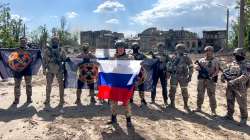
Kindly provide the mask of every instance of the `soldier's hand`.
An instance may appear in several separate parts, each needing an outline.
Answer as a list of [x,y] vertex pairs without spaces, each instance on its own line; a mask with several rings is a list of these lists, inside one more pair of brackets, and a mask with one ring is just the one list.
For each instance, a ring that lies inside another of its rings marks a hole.
[[201,70],[200,66],[197,65],[195,68],[198,72],[199,71]]
[[233,86],[234,85],[234,81],[232,80],[228,82],[228,86]]
[[47,74],[47,70],[45,69],[43,69],[43,75],[46,75]]
[[170,73],[168,71],[166,74],[166,79],[167,81],[170,77]]
[[192,81],[192,76],[188,76],[188,77],[187,81],[190,82]]

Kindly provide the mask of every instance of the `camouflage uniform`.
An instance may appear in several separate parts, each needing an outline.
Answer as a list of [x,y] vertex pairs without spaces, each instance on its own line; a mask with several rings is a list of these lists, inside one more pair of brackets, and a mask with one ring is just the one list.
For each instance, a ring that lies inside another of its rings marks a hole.
[[[19,72],[15,72],[13,73],[14,77],[14,95],[15,99],[13,103],[14,104],[18,104],[19,102],[20,97],[21,93],[21,83],[23,76],[24,78],[26,87],[27,103],[32,103],[32,98],[31,100],[32,92],[32,73],[31,68],[29,65],[28,67],[23,70],[24,71]],[[21,47],[16,50],[19,54],[25,51],[28,47],[26,45],[25,47]],[[27,41],[27,39],[25,38],[21,38],[20,41],[22,42],[23,40]]]
[[[204,101],[205,90],[207,90],[207,92],[209,99],[210,107],[213,114],[216,115],[216,109],[217,105],[215,96],[216,86],[216,81],[212,78],[218,77],[219,69],[219,62],[216,58],[212,57],[211,58],[205,57],[206,58],[202,58],[199,60],[199,64],[205,69],[206,69],[210,77],[211,78],[207,79],[198,76],[198,82],[197,89],[198,93],[197,98],[197,110],[200,111],[201,111],[201,107]],[[210,48],[211,48],[211,51],[213,51],[212,46],[209,46],[205,48],[205,51]],[[198,71],[202,69],[199,66],[197,69]]]
[[[118,102],[114,101],[111,101],[111,113],[112,111],[111,121],[112,123],[116,123],[117,122],[116,115],[117,117],[117,112]],[[124,105],[125,110],[125,114],[127,122],[127,125],[130,126],[132,125],[131,120],[131,107],[130,102]],[[130,60],[134,59],[133,56],[127,55],[124,51],[124,54],[122,55],[118,55],[118,52],[113,59],[116,60]],[[127,44],[123,41],[120,41],[120,40],[116,42],[115,47],[118,48],[125,48],[123,49],[127,48]]]
[[[156,73],[155,80],[154,78],[155,83],[153,83],[153,87],[151,92],[151,96],[152,102],[153,103],[155,102],[156,92],[157,85],[159,78],[161,83],[162,89],[162,94],[165,105],[169,104],[167,102],[168,98],[167,91],[167,68],[166,66],[170,58],[169,57],[166,53],[163,52],[165,51],[159,50],[159,52],[152,55],[153,58],[158,60],[158,64]],[[165,45],[161,43],[160,42],[157,46],[159,47],[157,48],[161,48]]]
[[[144,60],[146,57],[143,53],[139,52],[140,47],[138,43],[133,43],[132,45],[133,53],[134,54],[132,54],[135,60]],[[147,104],[145,99],[144,90],[143,91],[144,84],[142,84],[137,87],[139,91],[139,95],[141,100],[141,104],[147,105],[145,104]],[[132,96],[131,103],[133,103],[133,98]]]
[[175,98],[176,90],[179,83],[180,85],[182,94],[184,102],[184,109],[189,110],[188,103],[188,97],[189,99],[188,90],[188,84],[191,80],[192,75],[193,71],[193,66],[191,58],[186,54],[184,54],[185,49],[185,45],[183,44],[178,44],[176,47],[177,51],[177,54],[171,59],[167,65],[167,70],[171,77],[170,82],[170,86],[169,95],[171,102],[171,107],[175,108]]
[[[241,116],[241,122],[242,124],[246,124],[248,116],[247,103],[247,89],[249,88],[250,80],[250,66],[249,62],[247,63],[243,58],[245,58],[245,54],[243,49],[241,48],[237,48],[234,53],[236,60],[236,61],[234,61],[230,64],[227,67],[224,71],[222,77],[222,82],[224,82],[224,80],[227,80],[226,96],[227,98],[227,113],[226,118],[231,119],[233,119],[235,101],[236,99],[239,105]],[[241,59],[237,60],[237,58]],[[241,58],[238,57],[243,57]]]
[[[84,52],[80,55],[76,57],[78,58],[82,58],[84,62],[82,63],[89,63],[90,61],[90,59],[94,59],[96,58],[93,54],[89,52],[89,50],[88,46],[83,46]],[[77,104],[81,103],[81,100],[82,88],[86,83],[81,82],[83,81],[78,80],[77,83],[77,89],[76,94],[77,98],[75,103]],[[92,84],[88,84],[89,90],[89,94],[91,97],[91,103],[95,103],[96,102],[94,96],[95,96],[94,89],[94,83],[90,83]]]
[[58,48],[49,47],[45,50],[43,58],[43,65],[44,73],[46,76],[47,85],[46,88],[46,99],[44,103],[47,104],[51,103],[50,102],[50,95],[51,93],[53,80],[56,75],[57,81],[58,79],[59,89],[60,101],[60,105],[63,105],[64,101],[64,67],[63,62],[65,62],[67,58],[63,50],[60,49],[62,48],[56,47]]

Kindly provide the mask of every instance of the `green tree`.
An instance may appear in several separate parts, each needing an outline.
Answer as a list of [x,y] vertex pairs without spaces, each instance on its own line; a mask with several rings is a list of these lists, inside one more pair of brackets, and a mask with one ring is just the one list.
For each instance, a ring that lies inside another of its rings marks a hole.
[[0,4],[0,42],[2,47],[17,47],[18,45],[19,39],[22,35],[23,37],[24,27],[23,20],[19,18],[17,19],[12,18],[11,15],[11,9],[9,8],[9,4]]
[[[244,43],[244,47],[250,49],[250,0],[246,0],[245,15],[245,31],[244,35],[245,35]],[[237,21],[233,23],[232,28],[232,30],[230,40],[230,46],[233,47],[237,47],[238,45],[238,41],[239,25],[239,17]],[[237,9],[239,9],[239,2],[236,8]]]

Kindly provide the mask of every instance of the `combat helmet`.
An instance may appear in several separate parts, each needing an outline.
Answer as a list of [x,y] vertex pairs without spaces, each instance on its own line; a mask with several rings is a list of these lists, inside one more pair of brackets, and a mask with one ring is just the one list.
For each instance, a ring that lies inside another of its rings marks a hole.
[[212,46],[206,46],[204,49],[205,52],[209,51],[213,52],[214,51],[214,47]]
[[115,43],[115,48],[117,49],[118,48],[122,48],[127,49],[128,45],[127,44],[124,40],[117,40]]
[[184,53],[186,49],[186,45],[182,43],[180,43],[176,45],[176,51],[180,53]]
[[132,49],[135,50],[139,50],[140,48],[140,46],[138,42],[133,42],[131,46]]
[[246,53],[245,55],[245,52],[243,48],[235,48],[234,53],[233,51],[234,56],[238,56],[245,57]]

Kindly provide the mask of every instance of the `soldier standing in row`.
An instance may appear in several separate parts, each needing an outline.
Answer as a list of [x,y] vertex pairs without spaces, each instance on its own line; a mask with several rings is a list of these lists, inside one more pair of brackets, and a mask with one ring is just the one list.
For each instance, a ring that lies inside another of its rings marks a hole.
[[[127,55],[126,52],[127,44],[122,40],[118,40],[115,44],[116,52],[115,57],[112,59],[119,60],[129,60],[133,59],[133,56]],[[124,103],[125,113],[127,124],[128,127],[131,127],[132,126],[131,117],[132,113],[131,115],[131,106],[129,101],[128,103]],[[111,122],[112,124],[116,124],[117,122],[117,112],[118,102],[114,101],[111,101],[111,113],[112,111]]]
[[228,81],[227,82],[226,94],[227,102],[227,114],[224,118],[226,119],[233,120],[233,118],[235,101],[236,99],[239,105],[241,115],[241,119],[240,124],[242,125],[246,125],[248,116],[247,101],[247,89],[249,88],[250,84],[250,64],[245,61],[245,51],[241,48],[235,48],[234,53],[235,61],[228,65],[226,69],[223,72],[223,74],[221,78],[222,82]]
[[157,69],[154,81],[156,82],[154,84],[153,82],[153,87],[151,93],[151,97],[152,103],[155,103],[156,91],[158,80],[160,79],[161,84],[162,88],[162,94],[164,102],[164,103],[167,107],[168,103],[167,86],[167,68],[166,66],[170,58],[169,57],[165,52],[164,49],[165,44],[161,42],[157,44],[157,49],[159,50],[155,55],[153,52],[152,57],[153,59],[157,59],[158,63]]
[[[131,47],[132,47],[133,51],[133,52],[132,56],[133,55],[135,60],[143,60],[147,57],[146,56],[138,50],[140,50],[140,45],[136,42],[134,43],[133,43]],[[139,95],[141,100],[141,105],[147,105],[147,103],[145,99],[144,90],[144,86],[143,82],[140,86],[139,84],[138,87],[137,87],[139,91]],[[133,102],[133,96],[130,101],[132,104]]]
[[19,48],[16,50],[19,56],[23,55],[27,55],[27,58],[28,56],[30,60],[29,64],[24,70],[16,72],[13,73],[14,77],[15,84],[14,89],[14,94],[15,98],[13,104],[14,105],[20,104],[19,103],[19,101],[21,93],[20,89],[22,78],[24,77],[25,82],[26,86],[27,102],[25,103],[32,103],[32,97],[31,99],[32,93],[32,74],[31,65],[30,65],[32,61],[31,55],[25,50],[29,47],[27,47],[27,38],[24,37],[20,38],[20,48]]
[[[94,85],[95,85],[93,80],[95,79],[90,79],[89,80],[91,80],[91,82],[86,81],[87,80],[89,79],[84,78],[86,80],[84,81],[79,80],[82,78],[80,77],[86,77],[86,74],[89,73],[90,73],[89,77],[93,77],[92,72],[93,71],[84,71],[83,73],[81,69],[78,70],[80,70],[79,73],[79,78],[77,82],[77,89],[76,94],[77,98],[75,104],[81,104],[81,99],[82,89],[86,83],[89,88],[89,94],[91,97],[91,98],[90,102],[92,103],[96,103],[96,101],[94,97],[95,96],[94,89]],[[85,44],[81,47],[83,47],[83,53],[78,56],[77,57],[77,58],[81,58],[83,59],[83,63],[79,64],[79,67],[81,67],[81,65],[88,64],[90,64],[91,60],[91,59],[95,59],[96,58],[89,50],[89,45],[87,44]]]
[[185,44],[177,44],[176,47],[176,53],[172,58],[167,65],[168,70],[168,75],[171,77],[170,82],[170,86],[169,95],[171,102],[170,107],[175,108],[175,98],[176,90],[179,83],[180,85],[182,94],[184,102],[184,109],[188,111],[190,111],[188,104],[188,97],[189,99],[188,90],[188,85],[192,78],[193,70],[193,66],[191,58],[186,54],[185,53],[186,48]]
[[59,89],[60,101],[59,105],[62,106],[63,106],[64,102],[64,67],[63,62],[65,62],[67,58],[63,50],[60,48],[59,43],[59,38],[57,37],[53,37],[51,40],[52,46],[47,48],[44,53],[43,60],[43,74],[46,75],[46,79],[47,83],[46,88],[46,99],[44,103],[45,105],[49,105],[50,103],[50,95],[51,93],[53,80],[56,75],[59,85]]
[[205,90],[207,90],[207,92],[209,99],[210,106],[212,114],[212,116],[216,116],[216,107],[217,107],[215,95],[216,87],[216,83],[218,78],[219,68],[219,62],[213,55],[214,49],[212,46],[208,46],[204,48],[205,53],[205,57],[203,58],[202,58],[196,62],[197,65],[196,70],[199,71],[198,79],[197,92],[198,90],[197,101],[197,109],[194,111],[200,112],[202,111],[201,108],[204,101],[204,98]]

